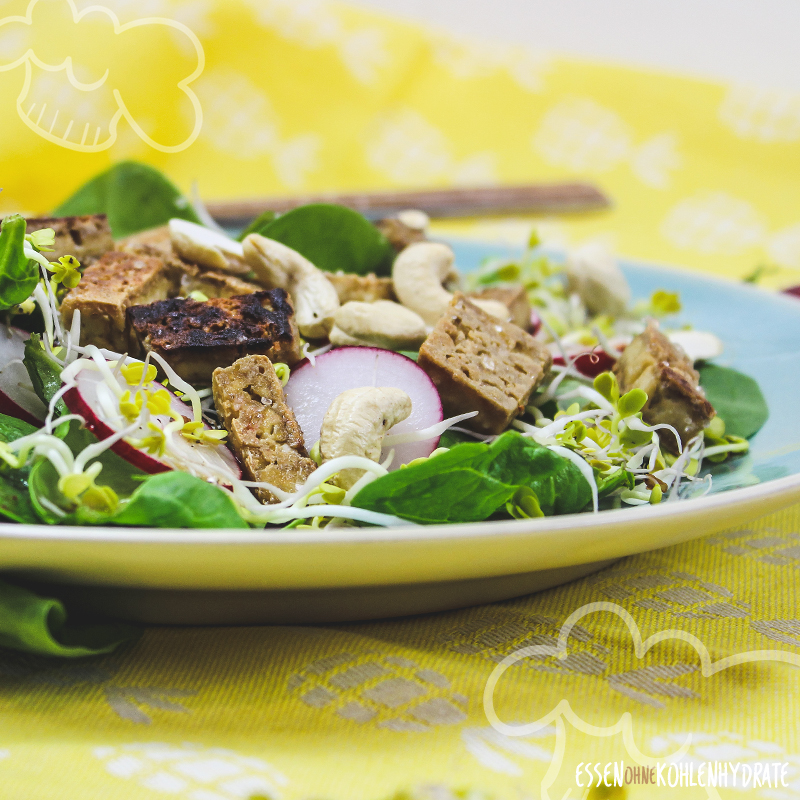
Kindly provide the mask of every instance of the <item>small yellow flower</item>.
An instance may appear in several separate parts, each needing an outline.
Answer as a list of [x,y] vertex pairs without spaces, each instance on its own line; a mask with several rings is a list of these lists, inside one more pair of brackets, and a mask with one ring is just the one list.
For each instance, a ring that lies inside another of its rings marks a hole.
[[36,308],[36,302],[32,296],[16,306],[15,312],[23,314],[30,314],[34,312]]
[[91,475],[84,473],[78,474],[69,474],[61,477],[58,482],[58,489],[64,496],[70,500],[75,501],[94,484],[94,479]]
[[130,422],[135,421],[140,415],[143,403],[143,397],[141,392],[137,392],[132,398],[130,391],[126,391],[120,399],[119,404],[120,411],[125,418]]
[[227,431],[221,430],[212,430],[206,429],[203,423],[199,422],[189,422],[185,424],[181,430],[181,434],[188,440],[208,444],[217,445],[224,441],[227,436]]
[[35,248],[41,252],[48,252],[52,251],[55,243],[55,231],[51,228],[45,228],[25,235],[25,237]]
[[111,487],[93,485],[86,490],[81,499],[82,503],[91,509],[102,512],[114,512],[119,504],[119,499],[117,495]]
[[57,262],[51,262],[51,270],[54,274],[54,280],[67,288],[75,288],[81,280],[81,273],[79,272],[80,264],[76,258],[68,255],[60,257]]
[[136,446],[144,450],[151,455],[161,457],[165,454],[167,445],[166,436],[163,430],[149,421],[148,427],[153,433],[149,436],[142,439],[135,443]]
[[172,416],[171,399],[169,392],[164,388],[154,392],[148,393],[147,402],[147,407],[151,414]]
[[[123,377],[129,385],[133,386],[154,381],[157,375],[157,370],[155,366],[151,364],[147,365],[147,371],[145,375],[145,367],[144,362],[133,362],[122,367],[120,371]],[[142,379],[144,375],[145,377],[144,382]]]

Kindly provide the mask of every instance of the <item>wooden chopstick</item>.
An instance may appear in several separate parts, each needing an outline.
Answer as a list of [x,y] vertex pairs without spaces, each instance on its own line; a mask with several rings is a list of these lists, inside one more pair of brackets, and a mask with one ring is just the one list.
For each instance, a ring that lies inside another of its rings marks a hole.
[[213,202],[207,203],[208,212],[220,222],[241,222],[252,219],[265,211],[284,212],[308,203],[333,203],[349,207],[371,217],[387,216],[406,209],[420,209],[432,217],[449,217],[512,213],[553,214],[598,210],[611,206],[610,199],[590,183],[565,183],[539,184],[407,191],[390,191],[359,193],[325,193],[303,196],[279,197]]

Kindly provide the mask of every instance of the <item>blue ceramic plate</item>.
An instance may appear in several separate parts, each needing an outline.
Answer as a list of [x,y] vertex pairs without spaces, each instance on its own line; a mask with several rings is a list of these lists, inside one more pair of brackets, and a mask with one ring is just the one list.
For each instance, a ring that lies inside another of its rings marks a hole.
[[[789,297],[674,269],[627,262],[624,267],[636,297],[645,298],[659,287],[680,293],[683,305],[682,320],[720,336],[727,348],[719,361],[756,378],[770,406],[770,420],[752,440],[750,453],[716,468],[712,494],[686,501],[540,519],[439,526],[287,532],[78,528],[0,524],[0,570],[55,586],[57,593],[116,616],[148,622],[202,624],[328,622],[428,612],[504,599],[547,588],[592,572],[626,555],[664,547],[735,526],[800,500],[800,302]],[[461,270],[475,269],[485,257],[512,254],[494,244],[454,243]]]

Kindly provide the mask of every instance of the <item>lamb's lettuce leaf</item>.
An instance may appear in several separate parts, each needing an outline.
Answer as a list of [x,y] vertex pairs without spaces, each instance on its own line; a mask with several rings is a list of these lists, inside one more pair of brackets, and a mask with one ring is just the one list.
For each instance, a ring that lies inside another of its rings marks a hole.
[[243,241],[249,235],[255,233],[263,235],[265,228],[277,218],[278,214],[273,211],[269,210],[262,213],[247,226],[237,237],[237,241]]
[[[46,352],[42,346],[40,334],[32,334],[30,338],[25,344],[23,362],[26,368],[34,390],[47,407],[55,394],[61,389],[62,385],[60,374],[61,368]],[[69,412],[62,398],[56,402],[55,411],[55,416],[65,415]]]
[[72,216],[92,214],[106,214],[110,227],[115,238],[122,238],[140,231],[165,225],[172,218],[179,218],[202,224],[192,205],[172,182],[158,170],[148,165],[132,161],[123,161],[92,179],[54,210],[53,216]]
[[591,489],[585,478],[572,462],[516,432],[507,432],[490,444],[478,443],[464,443],[425,461],[396,471],[374,481],[362,489],[351,502],[353,506],[394,515],[410,521],[426,524],[482,521],[502,510],[521,488],[528,488],[534,493],[540,509],[546,515],[580,512],[591,502]]
[[756,381],[752,378],[731,368],[710,364],[699,366],[700,383],[706,394],[707,398],[725,424],[725,432],[730,435],[748,438],[756,434],[769,418],[769,410],[765,399]]
[[17,213],[5,217],[0,225],[0,310],[6,310],[28,299],[36,287],[40,276],[39,265],[25,255],[24,248],[26,225],[25,219]]
[[395,255],[394,248],[378,229],[359,213],[343,206],[328,204],[309,204],[292,210],[261,226],[257,232],[266,237],[280,242],[299,252],[320,269],[331,272],[342,271],[347,273],[389,275]]
[[232,498],[228,492],[201,479],[179,471],[161,473],[149,478],[138,488],[120,511],[107,520],[107,524],[126,526],[143,526],[167,528],[210,528],[245,529],[250,527],[239,514]]
[[42,655],[73,658],[109,653],[124,641],[134,638],[138,633],[138,629],[122,624],[83,624],[70,622],[64,605],[57,599],[40,597],[25,589],[0,582],[0,646]]
[[[5,464],[0,467],[0,518],[7,519],[15,522],[36,524],[40,522],[29,496],[28,481],[30,472],[29,468],[14,469]],[[10,442],[34,432],[37,428],[14,417],[0,414],[0,442]]]

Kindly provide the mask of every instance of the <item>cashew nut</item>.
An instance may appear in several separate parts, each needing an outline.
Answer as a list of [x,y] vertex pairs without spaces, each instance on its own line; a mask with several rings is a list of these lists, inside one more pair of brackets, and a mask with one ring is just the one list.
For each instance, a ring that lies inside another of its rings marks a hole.
[[[404,391],[394,388],[361,387],[343,392],[331,404],[324,418],[321,428],[319,449],[323,462],[342,456],[353,455],[364,457],[377,462],[380,457],[383,439],[387,431],[410,415],[412,408],[411,398]],[[351,488],[365,472],[358,469],[341,470],[336,479],[337,485],[345,489]]]
[[679,346],[686,354],[692,362],[712,359],[720,356],[725,348],[720,338],[709,332],[694,330],[679,330],[667,333],[667,338],[674,344]]
[[175,251],[183,259],[210,269],[246,275],[251,269],[245,261],[242,244],[218,232],[197,224],[178,218],[169,221],[170,240]]
[[336,312],[330,338],[332,344],[342,346],[372,346],[390,350],[411,350],[418,349],[426,338],[427,332],[424,320],[413,311],[395,302],[383,300],[372,303],[354,301],[346,303]]
[[444,289],[443,284],[454,271],[454,255],[451,249],[444,244],[431,242],[419,242],[411,245],[400,253],[394,263],[392,275],[395,292],[401,303],[419,314],[428,325],[434,325],[445,311],[452,299],[452,294]]
[[565,267],[569,290],[579,296],[590,313],[594,315],[603,313],[617,316],[624,313],[631,299],[631,291],[626,279],[613,256],[606,248],[597,243],[588,243],[569,254]]
[[336,290],[324,273],[299,253],[283,244],[257,234],[250,234],[243,242],[244,256],[254,272],[258,281],[268,288],[284,288],[291,294],[295,307],[295,316],[300,333],[305,337],[313,339],[327,338],[333,326],[334,316],[340,305]]
[[[392,276],[395,293],[402,304],[417,313],[428,325],[433,326],[445,312],[453,298],[452,294],[444,288],[443,284],[457,276],[454,266],[454,255],[451,249],[444,244],[432,242],[419,242],[409,246],[400,253],[394,263]],[[505,320],[510,318],[509,309],[498,301],[470,299],[470,301],[492,316]]]

